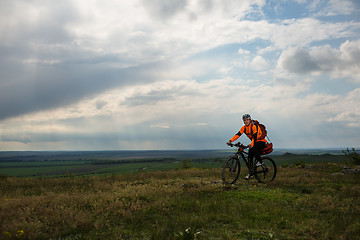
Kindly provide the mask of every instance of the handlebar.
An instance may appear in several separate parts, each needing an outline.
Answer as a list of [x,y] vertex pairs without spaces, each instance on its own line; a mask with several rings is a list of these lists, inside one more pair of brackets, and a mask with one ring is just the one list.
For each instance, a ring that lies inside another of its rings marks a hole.
[[244,149],[249,148],[249,146],[246,146],[242,144],[239,142],[238,143],[232,144],[233,143],[227,144],[231,147],[236,147]]

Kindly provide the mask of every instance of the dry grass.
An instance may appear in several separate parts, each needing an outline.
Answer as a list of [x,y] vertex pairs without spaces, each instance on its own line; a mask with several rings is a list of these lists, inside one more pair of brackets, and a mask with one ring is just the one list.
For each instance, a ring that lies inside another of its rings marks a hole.
[[2,239],[195,239],[270,239],[360,239],[360,175],[334,175],[326,165],[320,168],[307,169],[281,168],[275,181],[266,185],[259,184],[254,180],[250,181],[240,180],[234,186],[225,186],[220,183],[220,173],[218,169],[193,169],[164,171],[118,176],[96,177],[40,178],[5,178],[0,180],[1,193],[0,210],[0,235]]

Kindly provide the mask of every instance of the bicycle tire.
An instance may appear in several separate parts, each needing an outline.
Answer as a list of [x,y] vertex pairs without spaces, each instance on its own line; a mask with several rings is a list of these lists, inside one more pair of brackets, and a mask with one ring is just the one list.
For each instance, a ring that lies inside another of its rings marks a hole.
[[239,176],[241,167],[240,162],[238,158],[231,156],[233,157],[229,157],[227,161],[224,164],[222,170],[222,180],[224,184],[234,184],[237,180]]
[[272,181],[275,179],[277,172],[277,168],[275,162],[269,157],[262,157],[262,165],[257,167],[255,172],[254,175],[258,182],[263,183],[267,183]]

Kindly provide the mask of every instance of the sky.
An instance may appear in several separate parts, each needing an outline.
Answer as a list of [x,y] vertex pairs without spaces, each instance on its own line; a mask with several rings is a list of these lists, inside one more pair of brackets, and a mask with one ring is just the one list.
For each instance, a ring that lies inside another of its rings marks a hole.
[[[243,126],[242,115],[248,113],[267,127],[268,134],[275,148],[358,148],[360,144],[360,0],[152,0],[106,1],[88,0],[1,0],[0,5],[0,151],[31,150],[142,150],[226,149],[226,142]],[[249,140],[242,135],[240,141],[248,145]]]

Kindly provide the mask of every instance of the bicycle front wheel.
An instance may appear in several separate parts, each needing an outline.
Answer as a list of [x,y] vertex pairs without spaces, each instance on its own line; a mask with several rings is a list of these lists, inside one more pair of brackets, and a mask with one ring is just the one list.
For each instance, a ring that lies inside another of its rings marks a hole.
[[275,162],[270,158],[268,157],[262,157],[262,163],[261,165],[256,167],[256,170],[254,174],[258,182],[262,183],[266,183],[272,181],[276,176],[277,170]]
[[240,162],[238,158],[234,157],[230,157],[225,163],[222,169],[222,180],[224,184],[234,184],[237,180],[239,176],[240,172]]

